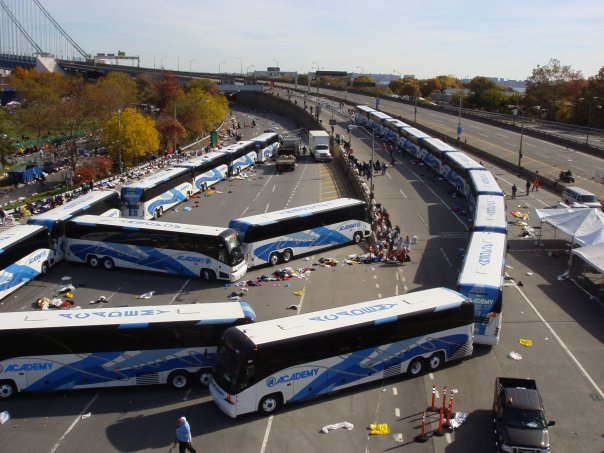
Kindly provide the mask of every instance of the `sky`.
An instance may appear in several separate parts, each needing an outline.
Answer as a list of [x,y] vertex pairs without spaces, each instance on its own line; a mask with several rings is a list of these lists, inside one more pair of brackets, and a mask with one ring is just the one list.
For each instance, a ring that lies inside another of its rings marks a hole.
[[115,53],[119,50],[141,57],[141,66],[207,72],[246,72],[278,65],[283,71],[309,72],[318,69],[360,73],[413,74],[420,79],[451,74],[461,79],[479,75],[525,80],[538,65],[545,66],[552,57],[589,77],[595,75],[604,64],[604,0],[514,0],[494,2],[487,0],[389,0],[379,2],[351,0],[246,0],[40,0],[61,27],[84,49],[93,55],[99,52]]

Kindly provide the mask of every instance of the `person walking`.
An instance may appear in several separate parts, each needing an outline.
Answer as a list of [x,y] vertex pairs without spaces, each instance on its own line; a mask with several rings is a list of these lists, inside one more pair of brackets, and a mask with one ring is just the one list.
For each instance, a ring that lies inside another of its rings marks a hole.
[[529,178],[527,178],[526,183],[526,194],[528,197],[530,189],[531,185],[531,182]]
[[192,438],[189,424],[185,417],[181,417],[177,419],[178,425],[176,429],[176,435],[175,439],[174,446],[178,443],[179,449],[179,453],[183,453],[186,451],[193,453],[197,453],[195,449],[192,445]]
[[512,197],[510,198],[514,199],[516,198],[517,188],[517,187],[514,183],[511,189],[512,193]]

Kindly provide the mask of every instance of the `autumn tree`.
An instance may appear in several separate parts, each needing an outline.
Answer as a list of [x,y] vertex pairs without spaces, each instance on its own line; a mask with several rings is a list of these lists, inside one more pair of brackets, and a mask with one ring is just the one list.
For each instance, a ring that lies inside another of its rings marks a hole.
[[154,120],[142,114],[135,109],[130,107],[122,111],[120,115],[110,116],[105,122],[102,129],[101,142],[109,152],[109,154],[119,166],[120,158],[123,168],[127,168],[133,165],[142,157],[154,153],[159,149],[160,143],[160,139],[159,134],[155,126]]
[[161,115],[156,122],[156,127],[161,139],[161,144],[165,147],[171,150],[175,149],[179,142],[180,144],[186,135],[186,130],[183,125],[172,117],[165,115]]
[[132,78],[125,74],[120,72],[111,72],[103,77],[99,78],[96,83],[87,85],[85,94],[88,102],[96,108],[90,110],[100,119],[104,119],[108,115],[112,115],[116,114],[118,110],[124,110],[125,108],[137,103],[137,84]]
[[523,102],[526,106],[540,106],[540,111],[546,113],[546,117],[553,120],[562,116],[559,110],[566,109],[565,102],[569,102],[578,97],[576,91],[573,93],[577,85],[572,82],[583,79],[582,72],[573,70],[569,65],[562,65],[558,59],[550,59],[547,65],[543,66],[538,65],[527,79],[526,90],[526,95]]
[[[228,111],[228,104],[224,95],[212,95],[200,88],[196,88],[180,94],[176,99],[174,109],[177,121],[184,127],[189,135],[194,138],[207,134],[221,123]],[[167,133],[167,138],[174,134],[174,131]],[[169,124],[164,121],[163,125]]]
[[200,90],[206,93],[213,95],[218,95],[218,87],[215,81],[208,79],[201,79],[194,79],[187,85],[186,90],[188,92],[196,90]]
[[19,67],[12,72],[9,78],[9,84],[16,90],[21,106],[17,112],[16,123],[22,132],[35,133],[38,138],[45,132],[56,132],[59,128],[57,120],[56,111],[63,97],[67,92],[64,85],[64,77],[55,73],[48,73],[40,74],[34,69],[27,70]]
[[167,72],[162,79],[155,81],[155,84],[159,97],[157,105],[162,112],[166,112],[166,109],[182,91],[182,88],[177,78],[170,72]]

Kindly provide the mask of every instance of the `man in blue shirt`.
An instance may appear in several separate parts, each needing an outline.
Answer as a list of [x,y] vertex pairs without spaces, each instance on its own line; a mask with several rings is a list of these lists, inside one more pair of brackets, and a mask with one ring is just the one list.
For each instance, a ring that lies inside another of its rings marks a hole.
[[183,453],[186,451],[193,453],[197,453],[193,447],[191,442],[192,438],[191,435],[190,426],[185,417],[180,417],[178,420],[178,426],[176,430],[176,435],[175,444],[178,443],[179,447],[179,453]]

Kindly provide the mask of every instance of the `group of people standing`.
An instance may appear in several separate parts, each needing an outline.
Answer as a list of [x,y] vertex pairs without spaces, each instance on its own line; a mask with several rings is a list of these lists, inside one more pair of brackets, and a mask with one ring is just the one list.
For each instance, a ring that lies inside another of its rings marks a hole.
[[[531,180],[531,178],[527,178],[525,186],[526,188],[526,194],[528,197],[528,195],[532,187],[532,191],[538,191],[540,187],[540,181],[538,175],[538,170],[535,175]],[[511,192],[511,199],[515,199],[517,194],[518,189],[515,183],[512,185]]]
[[375,225],[376,241],[377,250],[375,252],[378,257],[388,261],[395,261],[406,262],[410,260],[409,255],[409,251],[411,242],[408,234],[404,238],[398,225],[393,226],[388,212],[385,207],[378,203],[374,207],[372,212],[373,218],[373,224]]

